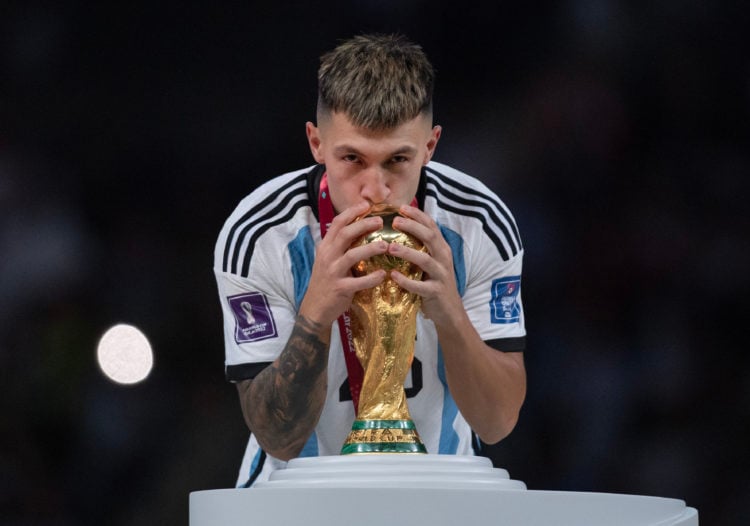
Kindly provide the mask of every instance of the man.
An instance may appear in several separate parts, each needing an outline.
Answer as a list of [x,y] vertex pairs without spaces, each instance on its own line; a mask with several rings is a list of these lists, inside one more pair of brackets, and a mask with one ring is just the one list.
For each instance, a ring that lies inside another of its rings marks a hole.
[[[526,382],[523,355],[525,329],[520,287],[523,250],[515,223],[505,205],[484,184],[454,169],[431,161],[442,131],[432,123],[433,69],[420,47],[399,36],[371,35],[354,37],[322,57],[318,75],[319,93],[316,124],[306,123],[306,131],[315,166],[273,178],[246,197],[228,219],[217,241],[214,266],[224,318],[227,378],[237,384],[243,413],[251,434],[237,485],[250,486],[295,456],[338,455],[355,415],[339,324],[356,291],[373,287],[386,279],[383,270],[355,278],[350,270],[358,261],[386,252],[414,263],[424,271],[424,280],[414,281],[394,271],[391,277],[404,289],[422,296],[414,358],[407,390],[410,413],[429,453],[473,454],[473,432],[486,443],[496,443],[512,431],[525,396]],[[402,216],[394,220],[393,226],[423,241],[427,253],[380,241],[352,249],[353,241],[383,226],[380,217],[357,220],[374,205],[384,203],[399,207]]]

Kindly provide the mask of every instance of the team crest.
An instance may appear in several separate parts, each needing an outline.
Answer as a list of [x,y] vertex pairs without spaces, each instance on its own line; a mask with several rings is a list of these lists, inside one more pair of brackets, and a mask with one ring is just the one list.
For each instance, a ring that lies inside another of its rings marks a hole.
[[492,286],[490,306],[491,314],[491,322],[500,324],[515,323],[519,321],[521,308],[518,301],[520,289],[520,275],[496,279],[492,282]]
[[244,343],[262,340],[278,336],[272,314],[265,295],[259,292],[254,292],[228,297],[228,301],[235,318],[235,342]]

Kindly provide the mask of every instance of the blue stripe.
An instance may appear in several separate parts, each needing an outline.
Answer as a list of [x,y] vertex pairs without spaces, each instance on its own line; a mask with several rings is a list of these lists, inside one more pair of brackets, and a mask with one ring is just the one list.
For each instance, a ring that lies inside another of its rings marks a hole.
[[[443,405],[441,419],[441,429],[438,454],[454,454],[458,451],[459,438],[453,426],[458,413],[458,408],[449,391],[446,376],[443,355],[441,347],[438,343],[438,376],[444,388]],[[463,240],[459,234],[452,230],[441,225],[439,227],[443,236],[450,246],[453,256],[454,273],[459,294],[463,296],[466,286],[466,270],[463,249]]]
[[[313,265],[315,251],[314,242],[308,225],[301,229],[296,237],[288,244],[294,281],[296,309],[299,309],[299,307],[308,287]],[[318,442],[317,437],[314,431],[300,453],[298,457],[314,457],[319,456]]]
[[[315,251],[314,242],[308,225],[301,229],[296,237],[288,244],[294,281],[296,309],[298,309],[305,294],[308,286],[311,274]],[[299,457],[319,456],[317,435],[313,433],[306,443],[299,455]]]
[[458,409],[449,391],[445,373],[445,367],[443,357],[442,348],[438,344],[438,375],[440,380],[443,385],[443,405],[441,419],[441,429],[438,454],[456,454],[458,447],[459,438],[453,426],[455,420],[458,413]]
[[444,238],[448,243],[451,249],[453,257],[454,272],[459,294],[463,296],[466,286],[466,271],[463,247],[464,243],[462,237],[456,232],[439,224],[439,228]]
[[306,443],[302,450],[298,456],[301,457],[315,457],[319,456],[318,442],[317,437],[315,431],[313,433]]
[[294,282],[296,308],[298,309],[305,294],[308,286],[311,274],[315,250],[314,243],[309,226],[306,226],[299,231],[297,235],[288,245]]
[[255,473],[263,451],[259,448],[256,453],[251,464],[248,476],[248,481],[240,487],[248,487],[248,482],[253,479],[253,476]]

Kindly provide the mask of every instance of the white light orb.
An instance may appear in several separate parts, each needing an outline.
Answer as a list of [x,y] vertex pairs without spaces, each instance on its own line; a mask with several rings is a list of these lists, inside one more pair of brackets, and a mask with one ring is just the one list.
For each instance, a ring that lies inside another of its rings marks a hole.
[[97,359],[102,372],[111,380],[119,384],[135,384],[145,379],[149,374],[153,366],[153,354],[151,346],[147,338],[142,331],[132,325],[118,324],[107,330],[100,339],[97,350]]

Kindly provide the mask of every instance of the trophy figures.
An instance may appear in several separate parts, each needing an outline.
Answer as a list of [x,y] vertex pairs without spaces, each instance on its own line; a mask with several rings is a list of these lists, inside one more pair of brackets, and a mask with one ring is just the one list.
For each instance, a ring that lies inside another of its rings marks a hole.
[[[404,388],[404,383],[413,359],[417,316],[422,298],[401,288],[390,278],[390,270],[395,269],[412,279],[422,279],[422,271],[417,266],[387,253],[358,263],[352,270],[355,276],[361,276],[382,268],[389,274],[379,286],[356,292],[350,311],[353,347],[364,372],[356,418],[342,449],[341,454],[362,453],[427,453],[409,413]],[[398,243],[420,250],[426,250],[421,242],[408,234],[395,230],[392,225],[393,218],[398,215],[397,209],[385,205],[373,207],[369,215],[383,217],[383,228],[366,236],[354,245],[361,245],[381,240],[391,243]]]

